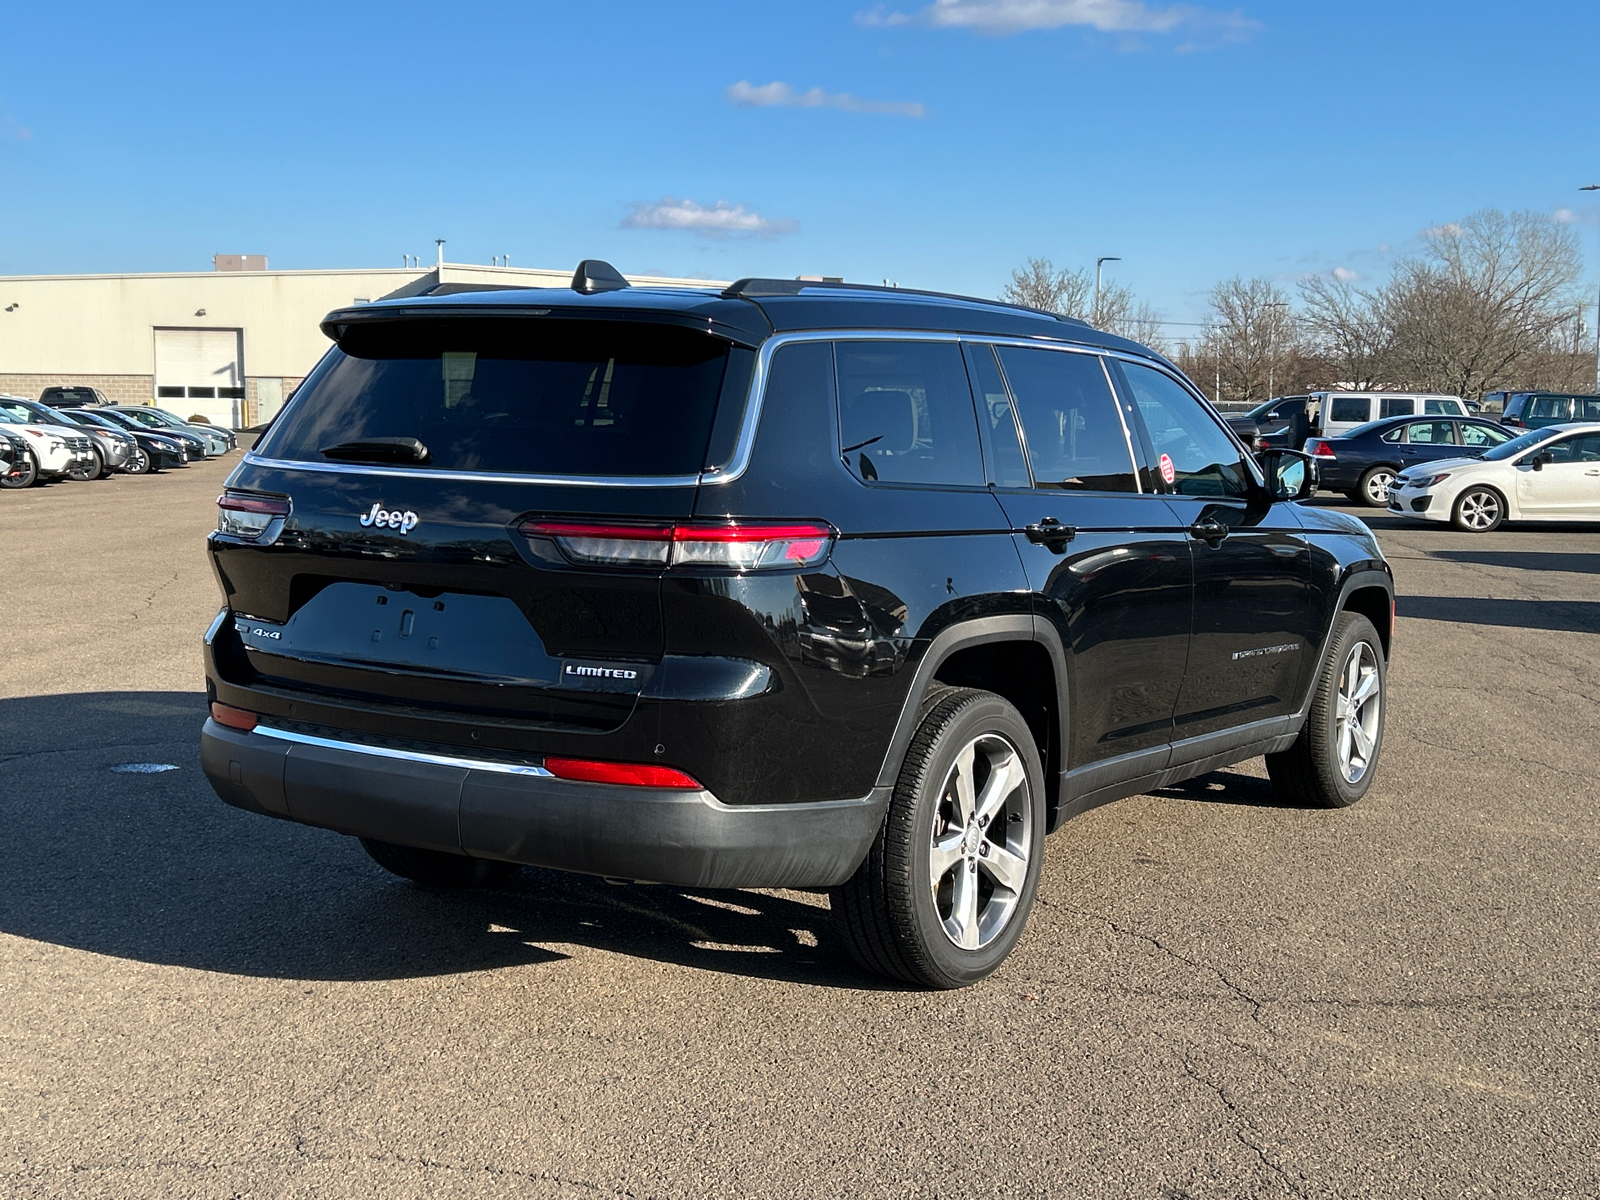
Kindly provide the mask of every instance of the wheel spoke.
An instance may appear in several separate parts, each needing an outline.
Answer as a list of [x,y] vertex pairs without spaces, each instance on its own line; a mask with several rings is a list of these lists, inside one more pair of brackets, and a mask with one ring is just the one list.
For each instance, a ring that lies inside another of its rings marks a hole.
[[1015,894],[1021,894],[1027,871],[1027,860],[1002,845],[990,843],[987,855],[980,855],[978,862],[979,868],[990,876],[995,883]]
[[1363,759],[1370,762],[1374,746],[1374,740],[1360,723],[1356,721],[1351,721],[1348,726],[1356,747]]
[[1376,670],[1363,673],[1359,683],[1349,698],[1348,705],[1350,710],[1359,711],[1374,695],[1378,689],[1378,678]]
[[1338,722],[1337,753],[1340,764],[1345,768],[1347,773],[1353,754],[1353,737],[1352,732],[1353,722],[1346,720]]
[[994,766],[977,802],[977,816],[981,819],[987,818],[991,821],[1024,777],[1018,755],[1014,753],[1008,753],[1001,763]]
[[952,931],[957,945],[964,949],[978,949],[980,944],[980,935],[978,915],[978,881],[976,871],[962,869],[957,871],[954,877],[952,912],[948,924],[955,926]]
[[931,881],[936,891],[940,882],[952,867],[962,863],[963,857],[962,849],[963,833],[959,829],[942,838],[935,840],[933,844],[930,857],[931,871]]
[[976,744],[968,746],[958,755],[954,769],[955,796],[957,823],[963,830],[975,815],[973,768]]

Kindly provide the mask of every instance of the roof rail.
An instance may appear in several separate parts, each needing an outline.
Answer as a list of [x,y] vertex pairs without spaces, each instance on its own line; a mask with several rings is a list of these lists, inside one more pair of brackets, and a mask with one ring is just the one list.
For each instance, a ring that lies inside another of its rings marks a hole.
[[828,282],[815,280],[750,277],[741,279],[731,284],[720,293],[723,298],[738,299],[798,295],[806,289],[843,290],[934,298],[1015,310],[1043,316],[1066,323],[1088,327],[1088,323],[1080,319],[1025,305],[943,292],[858,283]]

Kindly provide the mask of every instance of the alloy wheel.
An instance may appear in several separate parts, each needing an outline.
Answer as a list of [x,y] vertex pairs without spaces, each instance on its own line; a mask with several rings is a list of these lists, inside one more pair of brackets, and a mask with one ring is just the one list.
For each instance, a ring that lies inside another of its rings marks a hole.
[[989,945],[1008,926],[1024,890],[1035,840],[1030,789],[1024,764],[1017,749],[1003,736],[989,732],[976,738],[960,751],[943,785],[929,848],[930,876],[934,902],[945,935],[958,949],[977,950]]
[[1368,476],[1366,485],[1368,497],[1375,506],[1386,506],[1389,502],[1389,492],[1395,478],[1393,473],[1385,471],[1377,471]]
[[1340,676],[1336,707],[1336,744],[1339,768],[1347,783],[1358,783],[1371,767],[1381,726],[1381,677],[1375,655],[1370,645],[1362,639],[1352,648]]
[[1475,491],[1464,497],[1460,504],[1460,515],[1463,524],[1474,530],[1486,530],[1491,528],[1500,520],[1501,510],[1500,500],[1493,493],[1486,491]]

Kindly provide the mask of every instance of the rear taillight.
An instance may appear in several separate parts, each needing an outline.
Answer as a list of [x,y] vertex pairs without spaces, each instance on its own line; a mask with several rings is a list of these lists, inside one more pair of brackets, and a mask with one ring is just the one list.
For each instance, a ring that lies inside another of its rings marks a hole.
[[212,719],[221,725],[244,732],[250,732],[256,727],[258,720],[256,714],[214,701],[210,708]]
[[1335,459],[1336,457],[1334,450],[1328,442],[1317,439],[1313,439],[1312,457],[1318,458]]
[[525,536],[551,539],[566,558],[576,563],[611,566],[696,567],[741,571],[775,568],[810,568],[827,560],[835,533],[831,526],[816,522],[790,523],[635,525],[543,520],[529,520],[519,528]]
[[218,532],[248,540],[258,540],[274,520],[287,517],[291,511],[289,501],[283,498],[252,495],[228,491],[218,497]]
[[699,790],[702,785],[686,773],[672,768],[649,764],[620,763],[546,756],[543,767],[558,779],[642,787]]

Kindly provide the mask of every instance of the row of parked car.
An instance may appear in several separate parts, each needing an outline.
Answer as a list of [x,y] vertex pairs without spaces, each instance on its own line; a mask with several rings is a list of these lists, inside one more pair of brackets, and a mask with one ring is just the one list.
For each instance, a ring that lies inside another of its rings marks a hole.
[[[1600,395],[1542,392],[1490,393],[1481,408],[1458,397],[1410,393],[1322,393],[1276,398],[1228,421],[1242,438],[1260,448],[1279,447],[1304,450],[1317,465],[1319,488],[1343,493],[1352,501],[1410,517],[1451,523],[1465,532],[1487,532],[1507,520],[1600,521]],[[1498,416],[1471,414],[1493,407]]]
[[166,410],[148,405],[113,405],[98,389],[82,386],[47,387],[36,401],[0,393],[0,488],[17,489],[65,479],[82,481],[103,478],[117,473],[148,474],[231,452],[238,445],[235,433],[202,422],[188,421]]

